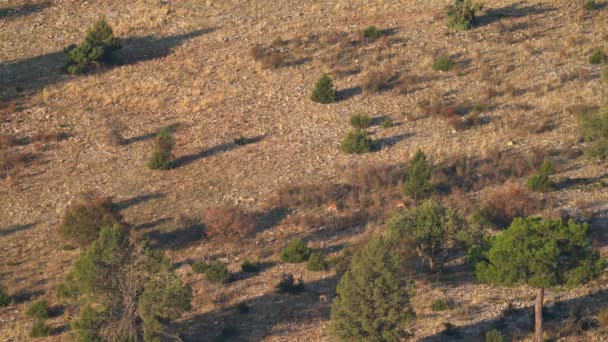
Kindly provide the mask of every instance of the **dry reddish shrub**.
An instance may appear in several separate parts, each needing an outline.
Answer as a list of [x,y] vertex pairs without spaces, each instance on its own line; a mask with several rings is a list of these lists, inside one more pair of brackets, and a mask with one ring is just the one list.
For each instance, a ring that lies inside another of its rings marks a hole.
[[499,228],[505,228],[510,225],[514,218],[519,217],[526,217],[531,215],[541,209],[542,205],[541,200],[538,195],[530,191],[525,187],[510,180],[502,186],[486,193],[483,199],[482,204],[484,215]]
[[267,56],[268,53],[266,48],[261,45],[257,45],[253,47],[252,46],[250,53],[253,59],[257,61],[261,60],[263,57]]
[[390,67],[384,68],[386,69],[375,71],[371,71],[366,74],[363,79],[362,89],[367,92],[376,93],[386,89],[390,87],[390,82],[395,72]]
[[284,63],[284,58],[282,54],[278,52],[274,51],[268,55],[261,58],[261,62],[262,68],[267,69],[276,69],[281,67]]
[[204,220],[207,235],[212,239],[222,243],[227,243],[236,242],[242,239],[250,237],[255,233],[257,226],[256,221],[252,214],[247,213],[236,207],[228,206],[222,206],[208,210],[205,215]]
[[317,208],[327,204],[331,202],[342,203],[349,190],[348,186],[329,183],[322,183],[320,184],[313,184],[292,186],[283,188],[278,191],[276,197],[273,202],[274,206],[290,208],[308,209]]

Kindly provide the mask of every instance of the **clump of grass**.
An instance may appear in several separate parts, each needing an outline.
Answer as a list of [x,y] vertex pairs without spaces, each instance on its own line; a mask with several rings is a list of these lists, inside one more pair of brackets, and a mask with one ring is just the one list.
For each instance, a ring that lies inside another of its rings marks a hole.
[[363,30],[363,35],[365,38],[372,39],[376,39],[381,37],[385,34],[384,33],[383,31],[378,29],[376,26],[369,26]]
[[439,71],[443,72],[448,71],[452,69],[454,65],[454,63],[450,56],[446,54],[441,54],[434,62],[432,66],[432,67],[435,71]]
[[597,48],[595,49],[594,49],[589,57],[589,63],[594,65],[601,64],[605,63],[606,61],[607,56],[603,49],[601,48]]
[[191,265],[192,269],[192,271],[196,273],[201,274],[205,273],[209,266],[207,263],[199,261],[196,261]]
[[45,324],[46,323],[42,320],[37,320],[31,328],[29,336],[33,338],[44,337],[49,336],[51,333],[51,327]]
[[365,129],[369,127],[371,123],[371,117],[366,114],[362,113],[360,114],[356,114],[350,117],[350,123],[353,128],[358,129]]
[[0,307],[5,307],[9,305],[11,301],[11,298],[7,293],[5,289],[5,288],[0,285]]
[[450,305],[450,303],[448,299],[444,298],[440,298],[433,300],[431,303],[431,310],[434,311],[444,311],[449,309]]
[[214,261],[208,265],[208,267],[205,271],[205,279],[213,283],[219,283],[223,284],[227,283],[231,280],[232,276],[225,264],[219,261]]
[[528,188],[534,191],[538,191],[543,192],[547,191],[551,188],[553,184],[550,178],[550,176],[556,171],[553,165],[549,159],[545,157],[545,159],[541,165],[538,173],[529,177],[527,183]]
[[35,318],[39,320],[43,320],[49,317],[48,308],[48,303],[44,300],[38,300],[31,305],[26,312],[26,314],[30,317]]
[[387,129],[393,126],[393,122],[392,119],[388,118],[384,120],[383,120],[380,125],[383,129]]
[[374,143],[368,132],[364,130],[352,130],[346,136],[341,143],[341,148],[343,152],[351,154],[361,154],[374,151]]

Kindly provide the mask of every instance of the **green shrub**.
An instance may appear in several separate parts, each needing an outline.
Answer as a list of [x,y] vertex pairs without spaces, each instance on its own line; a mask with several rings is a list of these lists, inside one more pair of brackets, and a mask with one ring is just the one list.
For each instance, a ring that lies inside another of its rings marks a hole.
[[256,273],[261,271],[262,267],[261,263],[258,261],[251,261],[248,259],[241,264],[241,268],[243,272],[250,273]]
[[447,6],[446,10],[447,22],[448,27],[458,30],[466,30],[471,29],[475,25],[476,21],[476,13],[483,9],[483,3],[477,3],[473,4],[471,0],[453,0],[451,4]]
[[370,126],[371,122],[371,118],[366,114],[356,114],[352,116],[351,116],[349,121],[352,127],[359,130],[368,128]]
[[602,160],[608,160],[608,107],[604,107],[598,110],[590,110],[582,111],[577,114],[583,133],[584,138],[589,144],[584,150],[586,155],[591,158],[596,158]]
[[448,299],[443,298],[439,298],[432,301],[430,306],[432,311],[444,311],[449,309],[450,307],[450,303]]
[[325,104],[331,103],[336,101],[336,90],[334,86],[332,81],[328,75],[324,73],[318,80],[312,93],[311,100],[318,103]]
[[59,230],[62,238],[81,247],[85,247],[89,245],[98,238],[100,229],[105,226],[110,226],[119,224],[122,218],[119,213],[114,203],[107,197],[103,197],[99,194],[94,192],[86,192],[77,201],[66,208]]
[[302,279],[295,280],[294,275],[289,273],[283,275],[277,287],[277,288],[280,293],[284,293],[295,294],[300,293],[304,291],[304,284]]
[[30,332],[29,336],[33,338],[44,337],[49,336],[51,333],[51,327],[45,324],[46,323],[42,320],[36,320]]
[[219,283],[223,284],[227,283],[231,280],[232,276],[227,267],[227,265],[219,261],[214,261],[209,264],[207,269],[204,274],[207,280],[213,283]]
[[381,124],[380,125],[383,129],[387,129],[393,126],[393,122],[392,119],[388,118],[384,120],[383,120]]
[[68,59],[67,71],[72,74],[79,74],[87,72],[93,67],[103,63],[107,63],[111,61],[111,56],[114,51],[120,49],[121,45],[119,39],[114,36],[112,28],[102,19],[94,24],[86,34],[85,41],[78,46],[72,44],[64,49]]
[[589,63],[595,65],[599,64],[603,64],[606,60],[606,54],[602,48],[598,48],[594,49],[589,58]]
[[307,270],[312,271],[323,271],[327,270],[327,264],[324,257],[322,253],[318,251],[314,251],[310,256],[307,262],[306,266]]
[[404,180],[402,184],[402,190],[403,194],[411,197],[416,201],[422,200],[430,196],[434,190],[434,186],[430,183],[431,169],[424,153],[422,150],[418,150],[407,166]]
[[495,329],[492,330],[485,333],[485,341],[488,342],[503,342],[503,337],[501,333]]
[[601,77],[604,82],[608,84],[608,66],[605,66],[601,74]]
[[539,191],[543,192],[547,191],[551,188],[553,184],[549,177],[555,172],[553,165],[549,159],[545,157],[545,159],[541,165],[538,173],[528,178],[527,183],[528,188],[534,191]]
[[282,249],[280,253],[280,257],[282,261],[290,263],[301,263],[307,261],[312,253],[312,251],[305,242],[298,238],[291,241],[286,248]]
[[5,307],[9,305],[11,301],[11,297],[8,295],[4,287],[0,286],[0,307]]
[[600,8],[595,0],[583,0],[583,8],[586,10],[594,10]]
[[456,245],[467,232],[469,228],[465,220],[456,212],[450,209],[445,208],[442,204],[433,200],[428,200],[417,207],[399,212],[389,219],[386,225],[389,232],[390,240],[398,245],[403,244],[407,241],[413,242],[415,246],[415,250],[420,258],[425,268],[432,272],[441,268],[447,259],[450,249]]
[[341,143],[341,148],[343,152],[351,154],[361,154],[374,151],[374,143],[372,139],[367,131],[359,130],[352,130],[346,136]]
[[48,303],[44,300],[38,300],[31,305],[26,312],[26,314],[30,317],[35,318],[41,320],[47,319],[49,315],[48,310]]
[[[78,341],[125,340],[139,340],[140,335],[145,340],[155,340],[170,333],[167,323],[178,318],[182,312],[191,308],[191,289],[183,284],[172,269],[172,264],[162,251],[149,249],[145,244],[138,246],[131,242],[128,235],[122,227],[116,225],[111,227],[104,227],[99,234],[99,238],[86,249],[75,262],[72,270],[61,287],[60,294],[71,305],[76,305],[82,308],[79,315],[70,325]],[[123,303],[133,303],[127,306]]]
[[171,168],[173,161],[172,150],[175,144],[175,140],[173,134],[169,128],[162,128],[157,134],[155,141],[153,152],[147,164],[150,169],[157,170],[167,170]]
[[454,65],[454,63],[450,56],[446,54],[441,54],[433,63],[432,68],[436,71],[448,71],[452,69]]
[[386,242],[380,237],[373,237],[366,246],[353,257],[351,265],[340,281],[337,287],[337,295],[332,304],[329,331],[336,340],[345,341],[349,340],[358,341],[400,341],[405,333],[406,324],[414,317],[410,306],[408,291],[404,291],[407,286],[401,260],[393,253]]
[[374,26],[370,26],[365,29],[364,28],[363,35],[364,37],[370,39],[376,39],[381,37],[385,34],[384,33],[383,31],[378,29]]
[[192,271],[198,274],[204,274],[209,267],[208,263],[197,261],[192,263]]

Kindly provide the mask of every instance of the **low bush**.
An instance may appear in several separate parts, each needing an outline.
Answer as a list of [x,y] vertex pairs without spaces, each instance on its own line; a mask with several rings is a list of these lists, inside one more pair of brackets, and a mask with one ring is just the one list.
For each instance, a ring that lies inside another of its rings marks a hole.
[[543,192],[547,191],[551,188],[553,184],[550,177],[555,171],[554,167],[550,160],[546,158],[541,165],[539,172],[535,174],[528,178],[527,183],[528,188],[534,191],[538,191]]
[[100,20],[93,25],[87,33],[84,42],[79,45],[72,44],[64,49],[68,59],[67,71],[72,74],[79,74],[84,73],[101,64],[110,62],[113,52],[121,48],[120,40],[114,36],[112,28],[104,20]]
[[11,301],[11,297],[8,295],[4,287],[0,286],[0,307],[5,307],[9,305]]
[[360,114],[356,114],[352,116],[351,116],[349,121],[352,127],[356,129],[366,129],[370,126],[371,122],[371,118],[366,114],[362,113]]
[[602,48],[598,48],[594,49],[589,57],[589,63],[592,64],[596,65],[598,64],[602,64],[606,62],[607,55],[606,54]]
[[583,8],[586,10],[595,10],[599,8],[598,3],[594,0],[583,0]]
[[377,93],[390,88],[391,84],[391,80],[393,77],[393,70],[390,68],[386,68],[382,70],[376,70],[366,73],[363,79],[362,85],[362,89],[367,92],[372,93]]
[[433,300],[430,307],[432,311],[444,311],[449,309],[450,307],[450,301],[447,299],[443,298],[440,298]]
[[153,152],[147,164],[150,169],[157,170],[167,170],[171,168],[173,163],[173,159],[172,150],[174,146],[175,142],[171,129],[167,128],[163,128],[157,133],[154,145]]
[[42,320],[36,320],[30,331],[30,332],[29,336],[33,338],[44,337],[49,336],[51,333],[51,327],[45,324],[46,323]]
[[323,271],[327,270],[327,264],[324,257],[322,253],[318,251],[314,251],[310,256],[307,262],[306,266],[307,270],[312,271]]
[[502,186],[486,193],[482,201],[483,214],[490,222],[499,228],[505,228],[510,225],[514,218],[519,217],[526,217],[530,216],[541,209],[541,202],[540,198],[521,185],[513,182],[507,182]]
[[376,39],[382,37],[384,34],[385,33],[381,30],[377,29],[377,27],[375,26],[370,26],[363,30],[363,35],[365,38],[372,39]]
[[289,273],[282,276],[280,281],[277,286],[277,290],[281,293],[297,294],[304,291],[304,284],[302,279],[295,280],[294,275]]
[[290,263],[301,263],[307,261],[312,253],[312,251],[305,242],[298,238],[291,241],[286,248],[282,249],[280,253],[280,257],[282,261]]
[[576,112],[580,124],[582,129],[585,141],[589,143],[584,149],[584,153],[591,158],[596,158],[602,160],[608,160],[608,107],[604,107],[599,109],[595,108],[591,108],[587,110],[580,110]]
[[452,69],[454,65],[454,63],[450,56],[446,54],[442,54],[433,62],[432,68],[436,71],[441,71],[443,72],[448,71]]
[[281,53],[277,51],[275,51],[261,59],[261,64],[264,69],[277,69],[281,67],[285,63],[285,59]]
[[201,274],[205,273],[209,266],[208,264],[204,262],[197,261],[192,264],[192,270],[194,273]]
[[224,206],[209,209],[205,214],[204,220],[206,228],[206,232],[209,238],[223,244],[229,244],[249,238],[255,233],[257,227],[257,223],[253,215],[245,212],[238,207],[228,206]]
[[241,264],[241,268],[243,272],[250,273],[256,273],[261,271],[262,267],[261,263],[258,261],[251,261],[248,259]]
[[205,274],[205,279],[213,283],[219,283],[223,284],[227,283],[231,280],[232,276],[227,267],[227,265],[219,261],[215,261],[210,263],[205,271],[204,276]]
[[362,130],[351,130],[347,135],[341,142],[341,148],[343,152],[351,154],[361,154],[371,152],[374,150],[374,142],[370,136],[369,132]]
[[38,300],[31,305],[26,312],[27,316],[41,320],[47,319],[49,315],[48,310],[48,303],[44,300]]
[[485,338],[485,342],[503,342],[503,337],[501,333],[498,330],[494,329],[487,332],[486,331]]
[[320,77],[317,82],[314,88],[311,96],[311,100],[318,103],[324,104],[328,104],[336,101],[337,97],[337,93],[332,81],[328,75],[324,73]]
[[447,22],[448,27],[458,30],[466,30],[471,29],[475,25],[476,21],[476,13],[483,9],[483,3],[474,3],[470,0],[453,0],[451,4],[447,6],[446,10]]
[[66,208],[62,222],[59,228],[62,238],[81,247],[84,247],[89,245],[98,238],[101,228],[105,226],[111,226],[120,222],[122,218],[113,202],[107,197],[103,197],[99,194],[95,192],[87,192],[80,196],[78,200]]

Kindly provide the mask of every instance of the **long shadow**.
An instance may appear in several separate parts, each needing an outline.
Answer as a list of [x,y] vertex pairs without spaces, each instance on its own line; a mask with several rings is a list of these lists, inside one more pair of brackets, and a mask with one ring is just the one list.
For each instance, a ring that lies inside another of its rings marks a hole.
[[161,249],[180,249],[189,246],[202,240],[205,236],[205,229],[204,224],[196,223],[170,231],[164,231],[154,230],[149,232],[144,236],[151,242],[151,246]]
[[[149,133],[147,133],[132,137],[124,139],[121,141],[121,145],[125,146],[128,145],[139,142],[150,140],[154,138],[157,134],[158,129],[157,131]],[[181,125],[182,124],[176,123],[165,127],[167,128],[173,132],[178,129]]]
[[[65,66],[67,62],[65,55],[62,51],[58,51],[22,60],[0,64],[0,100],[5,101],[15,100],[32,94],[50,85],[71,79],[72,77],[65,72]],[[115,63],[119,65],[127,65],[158,58],[164,57],[170,54],[174,48],[180,45],[187,40],[214,31],[213,27],[179,35],[157,38],[151,36],[127,38],[121,40],[123,44],[123,48],[115,53]],[[103,72],[110,69],[111,65],[106,68],[100,68],[98,72]]]
[[30,223],[28,224],[11,226],[6,229],[1,229],[0,232],[0,237],[2,237],[10,235],[21,231],[28,230],[36,226],[38,224],[36,223]]
[[[487,331],[494,329],[501,331],[507,338],[504,340],[511,340],[509,337],[515,332],[532,333],[533,325],[533,306],[529,306],[522,308],[505,310],[502,315],[494,318],[483,320],[477,323],[453,328],[419,340],[423,342],[466,341],[481,341],[485,340],[484,336]],[[608,290],[601,290],[590,295],[544,305],[543,317],[547,326],[552,325],[555,327],[565,327],[568,321],[569,308],[575,306],[581,306],[590,311],[587,317],[592,317],[603,307],[608,303]],[[521,337],[516,339],[521,341]]]
[[319,302],[319,292],[333,293],[338,281],[337,277],[333,276],[310,283],[305,283],[305,292],[296,295],[273,293],[268,293],[246,301],[250,311],[246,313],[240,313],[236,305],[216,309],[210,312],[198,315],[179,323],[177,330],[184,331],[181,337],[185,341],[215,341],[219,340],[234,341],[260,341],[272,335],[279,335],[286,337],[284,331],[276,331],[276,327],[292,323],[304,325],[318,320],[325,321],[329,320],[331,303]]
[[476,19],[476,26],[479,27],[488,25],[494,22],[498,21],[502,18],[519,18],[533,15],[542,14],[555,11],[558,9],[554,7],[545,7],[539,4],[526,6],[526,1],[521,1],[499,8],[490,8],[485,10],[482,15],[478,16]]
[[275,207],[256,214],[256,221],[258,222],[257,231],[258,233],[274,227],[279,224],[282,220],[286,218],[289,213],[289,209],[284,207]]
[[[178,168],[192,163],[205,158],[232,150],[243,145],[236,144],[235,142],[229,142],[220,144],[208,149],[201,150],[200,152],[180,157],[174,160],[172,164],[173,168]],[[264,139],[266,135],[261,135],[252,138],[248,138],[248,144],[255,143],[260,141]]]
[[400,142],[413,136],[415,135],[412,133],[404,133],[406,134],[401,134],[389,137],[377,139],[375,143],[378,149],[383,149],[381,148],[389,147],[395,145]]
[[35,4],[23,4],[19,6],[7,8],[0,8],[0,20],[10,19],[33,14],[40,12],[47,8],[51,6],[51,1],[45,1]]
[[167,195],[160,193],[151,193],[149,194],[139,195],[122,201],[116,202],[115,205],[119,210],[123,210],[129,207],[137,205],[144,202],[165,197]]
[[561,190],[569,187],[573,187],[589,185],[608,178],[608,173],[594,177],[572,178],[567,178],[558,182],[553,185],[556,190]]
[[349,99],[355,96],[362,94],[362,88],[358,86],[354,87],[338,90],[336,94],[337,101],[344,101]]

